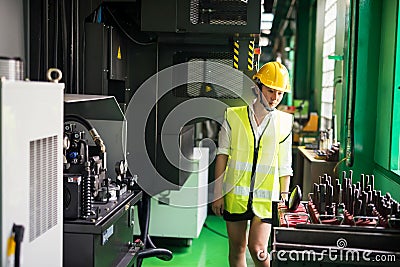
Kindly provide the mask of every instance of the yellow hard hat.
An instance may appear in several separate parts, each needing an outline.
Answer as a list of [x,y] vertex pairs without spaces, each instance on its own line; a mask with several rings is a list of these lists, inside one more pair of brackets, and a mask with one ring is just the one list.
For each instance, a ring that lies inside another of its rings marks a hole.
[[288,71],[285,66],[278,62],[268,62],[261,67],[257,73],[253,76],[253,80],[257,80],[266,86],[271,88],[277,90],[285,92],[289,92],[291,91]]

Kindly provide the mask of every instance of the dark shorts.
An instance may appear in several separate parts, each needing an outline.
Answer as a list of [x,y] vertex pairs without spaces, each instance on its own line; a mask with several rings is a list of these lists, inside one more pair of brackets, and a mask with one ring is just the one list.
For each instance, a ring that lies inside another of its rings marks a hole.
[[[255,215],[251,208],[248,208],[245,213],[240,214],[234,213],[232,214],[225,210],[223,212],[223,218],[225,221],[234,222],[241,221],[252,220]],[[262,222],[272,224],[272,219],[270,218],[261,219]]]

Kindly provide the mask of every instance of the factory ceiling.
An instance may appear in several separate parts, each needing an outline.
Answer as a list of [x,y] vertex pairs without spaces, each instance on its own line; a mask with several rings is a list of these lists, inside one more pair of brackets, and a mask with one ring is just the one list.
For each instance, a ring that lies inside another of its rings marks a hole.
[[262,3],[262,13],[273,13],[273,19],[271,29],[267,31],[261,31],[261,37],[268,38],[270,50],[274,53],[278,50],[282,39],[285,37],[290,37],[294,35],[296,26],[295,20],[296,16],[296,8],[297,0],[263,0]]
[[285,30],[288,25],[289,22],[294,19],[295,11],[295,6],[296,0],[266,0],[264,1],[270,2],[274,2],[272,12],[274,15],[271,31],[270,35],[272,39],[278,36],[283,36]]

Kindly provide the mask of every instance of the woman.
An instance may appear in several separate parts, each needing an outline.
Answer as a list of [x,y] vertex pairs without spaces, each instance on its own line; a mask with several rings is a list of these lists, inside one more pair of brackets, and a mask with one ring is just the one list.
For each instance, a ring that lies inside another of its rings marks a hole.
[[[289,76],[286,68],[280,62],[268,62],[253,77],[258,86],[252,89],[256,97],[253,103],[248,106],[227,108],[225,115],[225,120],[219,134],[219,145],[215,173],[214,201],[211,206],[215,214],[223,217],[226,223],[229,240],[229,263],[231,267],[246,266],[246,244],[256,266],[269,266],[269,261],[267,248],[271,230],[272,206],[272,200],[279,200],[280,195],[286,199],[292,174],[292,144],[291,131],[293,120],[292,115],[275,109],[282,99],[285,92],[290,92]],[[250,228],[247,236],[247,229],[248,221],[250,221]]]

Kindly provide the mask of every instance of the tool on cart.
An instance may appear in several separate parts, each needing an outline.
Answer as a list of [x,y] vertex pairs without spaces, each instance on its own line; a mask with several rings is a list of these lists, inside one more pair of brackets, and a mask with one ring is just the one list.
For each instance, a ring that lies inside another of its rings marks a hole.
[[287,201],[286,205],[290,211],[293,211],[297,209],[300,204],[302,197],[302,193],[300,187],[297,185],[296,185],[290,194],[289,200]]
[[353,184],[353,173],[351,170],[347,178],[346,172],[342,172],[342,183],[337,179],[332,183],[331,177],[326,174],[319,177],[319,184],[314,183],[313,192],[309,194],[308,210],[313,223],[332,224],[341,224],[357,226],[377,226],[387,228],[400,228],[400,216],[399,203],[391,197],[390,193],[382,195],[381,191],[375,189],[374,184],[374,175],[361,174],[360,182]]
[[[359,183],[353,180],[353,171],[341,173],[341,179],[333,179],[326,174],[319,177],[319,181],[313,185],[312,193],[308,193],[309,201],[302,201],[297,209],[291,212],[282,202],[275,206],[273,214],[274,222],[274,238],[271,258],[274,265],[278,266],[281,261],[290,266],[292,260],[295,267],[299,264],[308,265],[308,261],[320,261],[321,265],[331,262],[338,266],[343,266],[351,263],[352,267],[356,260],[358,265],[378,266],[370,262],[381,257],[391,257],[387,264],[379,263],[385,266],[397,266],[400,259],[400,254],[398,246],[400,239],[400,219],[399,204],[389,193],[383,194],[375,188],[375,179],[374,175],[361,174]],[[295,257],[285,258],[281,255],[298,255]]]
[[293,227],[299,223],[305,223],[310,222],[310,220],[305,207],[301,202],[302,197],[302,193],[300,188],[297,184],[290,193],[290,196],[288,201],[278,203],[278,218],[280,226]]

